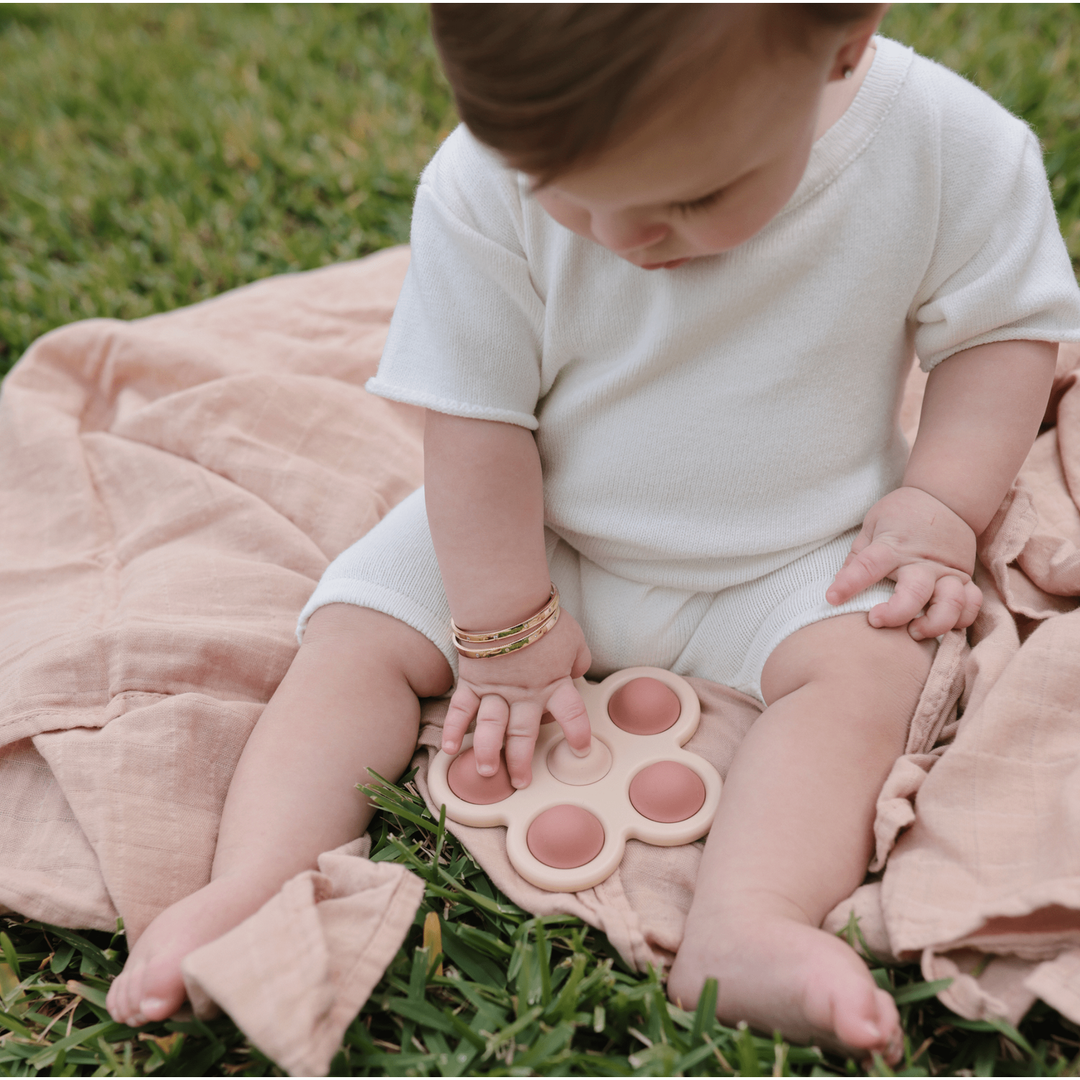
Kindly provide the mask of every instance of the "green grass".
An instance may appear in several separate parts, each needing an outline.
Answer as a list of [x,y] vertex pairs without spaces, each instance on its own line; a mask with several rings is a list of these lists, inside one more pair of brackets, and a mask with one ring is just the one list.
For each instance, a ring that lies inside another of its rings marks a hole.
[[[0,13],[0,371],[6,370],[37,335],[74,319],[95,316],[130,318],[178,307],[266,275],[324,265],[406,240],[412,189],[420,168],[455,119],[418,6],[302,7],[106,7],[6,5]],[[628,973],[601,935],[571,919],[533,919],[503,898],[406,789],[398,788],[375,825],[375,857],[402,860],[427,879],[427,895],[413,932],[344,1041],[333,1070],[342,1075],[778,1075],[868,1075],[869,1070],[684,1013],[667,1002],[655,977]],[[124,959],[123,936],[65,931],[7,918],[0,942],[0,1075],[276,1075],[276,1070],[224,1017],[210,1024],[169,1022],[136,1032],[108,1020],[102,995]],[[896,5],[883,30],[967,75],[1032,124],[1043,141],[1060,220],[1075,264],[1080,261],[1080,6],[994,5]],[[1073,1075],[1080,1072],[1080,1030],[1039,1004],[1017,1031],[958,1019],[939,1004],[913,968],[872,964],[875,976],[900,1002],[909,1046],[898,1075]],[[423,943],[422,923],[431,911],[442,920],[443,975]]]
[[92,316],[132,318],[182,306],[261,277],[349,259],[406,239],[416,175],[456,121],[426,33],[426,10],[419,6],[307,7],[72,7],[0,6],[0,371],[6,371],[36,336],[60,324]]

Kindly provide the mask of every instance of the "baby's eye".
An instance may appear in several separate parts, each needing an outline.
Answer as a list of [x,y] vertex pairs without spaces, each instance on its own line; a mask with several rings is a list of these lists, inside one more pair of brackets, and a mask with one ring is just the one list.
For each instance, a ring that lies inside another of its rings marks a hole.
[[691,201],[672,204],[672,209],[682,214],[690,214],[702,211],[714,205],[722,197],[725,189],[721,188],[702,197]]

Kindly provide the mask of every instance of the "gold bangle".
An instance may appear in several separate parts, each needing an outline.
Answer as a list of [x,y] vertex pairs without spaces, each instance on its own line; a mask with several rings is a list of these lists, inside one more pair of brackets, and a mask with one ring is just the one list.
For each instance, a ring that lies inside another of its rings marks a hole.
[[523,622],[501,630],[479,631],[467,631],[462,629],[451,619],[451,633],[463,642],[472,643],[481,643],[500,640],[527,632],[546,621],[559,607],[559,595],[556,585],[552,583],[548,602],[535,614]]
[[456,649],[461,656],[472,659],[483,659],[511,653],[529,646],[547,634],[557,623],[560,614],[560,610],[557,606],[546,621],[534,629],[528,634],[515,640],[484,649],[471,649],[464,645],[458,635],[454,635],[453,640]]

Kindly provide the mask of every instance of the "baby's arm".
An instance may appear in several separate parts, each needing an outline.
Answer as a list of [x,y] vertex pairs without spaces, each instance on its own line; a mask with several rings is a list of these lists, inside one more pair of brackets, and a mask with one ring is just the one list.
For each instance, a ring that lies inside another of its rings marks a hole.
[[[430,528],[452,615],[458,626],[475,631],[512,626],[534,614],[547,603],[551,586],[545,551],[542,476],[538,451],[531,431],[515,425],[428,412],[425,435],[425,497]],[[456,754],[468,725],[476,717],[474,741],[478,771],[489,775],[495,771],[504,741],[508,769],[515,786],[526,786],[531,778],[531,758],[542,714],[548,710],[560,724],[573,749],[587,751],[591,734],[586,709],[571,680],[585,674],[591,661],[580,627],[564,610],[554,628],[534,644],[511,654],[483,659],[460,658],[458,683],[444,724],[443,749]]]
[[1045,411],[1054,372],[1057,346],[1052,343],[1019,340],[984,344],[955,354],[937,366],[928,377],[918,433],[901,486],[871,507],[846,563],[825,596],[830,603],[839,604],[886,576],[897,581],[893,598],[869,611],[870,624],[880,627],[909,625],[909,632],[917,641],[972,624],[981,605],[981,593],[972,582],[977,538],[988,525],[1030,450]]

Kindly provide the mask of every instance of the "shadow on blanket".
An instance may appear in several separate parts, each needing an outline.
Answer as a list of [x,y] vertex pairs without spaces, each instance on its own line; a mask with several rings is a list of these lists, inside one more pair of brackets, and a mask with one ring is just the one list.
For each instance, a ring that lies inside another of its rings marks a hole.
[[[422,481],[422,415],[365,393],[408,261],[406,249],[393,249],[350,264],[267,280],[191,308],[130,323],[96,319],[54,331],[35,344],[4,383],[0,406],[0,904],[31,917],[67,926],[112,929],[119,914],[136,929],[208,879],[220,810],[236,759],[255,720],[293,655],[295,617],[329,560]],[[927,978],[955,977],[944,1001],[970,1019],[994,1014],[1015,1023],[1037,995],[1080,1022],[1080,616],[1073,614],[1080,585],[1080,401],[1076,349],[1061,351],[1052,426],[1041,436],[984,541],[979,581],[988,599],[967,645],[959,632],[945,637],[908,741],[878,801],[876,877],[830,915],[827,927],[840,929],[854,911],[872,948],[881,955],[920,959]],[[362,863],[358,841],[291,883],[247,925],[194,955],[184,971],[199,1009],[218,1001],[257,1045],[296,1074],[325,1072],[343,1030],[404,938],[422,894],[421,883],[398,866]],[[574,913],[603,930],[633,967],[667,963],[680,941],[700,848],[656,849],[632,841],[618,873],[598,888],[571,895],[543,893],[518,878],[506,860],[501,830],[455,830],[501,889],[533,913]],[[735,692],[696,679],[704,721],[690,746],[724,771],[758,707]],[[446,703],[427,704],[419,761],[421,789]],[[923,382],[916,370],[910,382],[904,421],[913,427]]]

